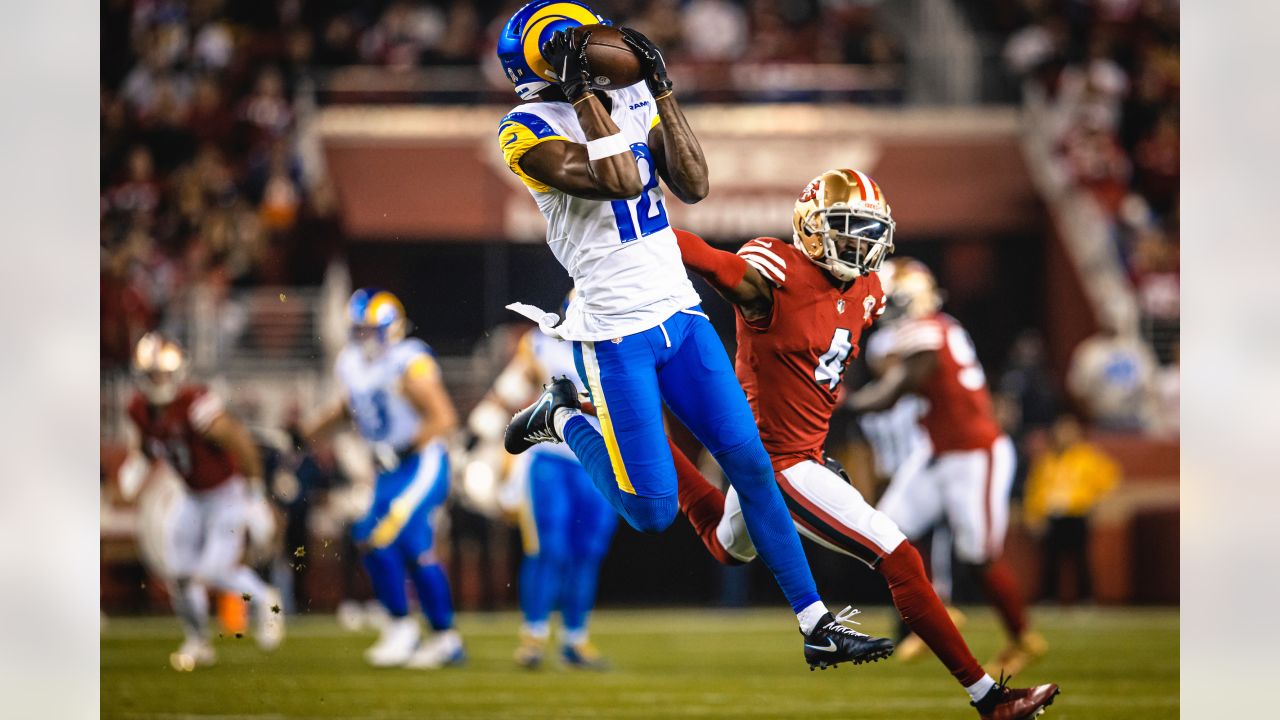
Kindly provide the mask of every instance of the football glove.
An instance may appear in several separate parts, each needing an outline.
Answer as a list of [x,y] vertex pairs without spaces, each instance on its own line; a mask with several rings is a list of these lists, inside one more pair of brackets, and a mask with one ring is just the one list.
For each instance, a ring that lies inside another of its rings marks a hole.
[[669,78],[663,57],[657,46],[649,39],[637,30],[627,27],[618,27],[624,41],[633,51],[639,60],[641,67],[641,74],[649,89],[656,99],[664,94],[671,92],[673,84]]
[[400,461],[399,455],[394,448],[389,443],[381,442],[377,442],[370,445],[376,466],[380,472],[385,473],[393,472],[399,467]]
[[590,31],[573,32],[562,30],[554,33],[540,48],[543,58],[549,63],[559,79],[558,85],[570,103],[575,102],[589,92],[591,77],[587,56],[587,43],[591,35]]

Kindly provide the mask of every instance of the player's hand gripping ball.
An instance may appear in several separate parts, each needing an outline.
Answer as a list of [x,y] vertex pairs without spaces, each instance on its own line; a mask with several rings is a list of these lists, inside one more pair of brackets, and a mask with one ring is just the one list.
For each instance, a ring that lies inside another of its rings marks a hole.
[[594,89],[611,90],[633,85],[641,80],[643,68],[640,59],[627,42],[622,31],[614,27],[602,25],[590,25],[577,28],[577,32],[590,33],[586,46],[587,56],[591,73],[591,84]]
[[672,90],[673,85],[668,76],[664,60],[660,50],[651,40],[638,31],[627,27],[620,27],[618,31],[627,47],[631,50],[639,62],[640,70],[640,75],[646,83],[651,93],[658,98]]
[[580,84],[589,89],[614,90],[640,82],[644,73],[642,61],[619,29],[604,25],[591,24],[556,33],[541,47],[543,58],[556,74],[566,95],[573,101],[578,95],[570,95],[570,91],[577,91]]

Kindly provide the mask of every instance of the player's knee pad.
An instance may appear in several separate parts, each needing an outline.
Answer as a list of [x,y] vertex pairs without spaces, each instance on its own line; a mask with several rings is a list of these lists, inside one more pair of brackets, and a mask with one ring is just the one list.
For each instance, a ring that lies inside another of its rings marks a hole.
[[741,494],[745,488],[748,493],[753,487],[766,486],[774,482],[774,472],[768,455],[757,438],[720,452],[714,455],[731,485],[738,489]]
[[754,560],[757,556],[757,551],[748,534],[740,514],[731,522],[728,517],[724,518],[715,529],[716,539],[727,555],[738,563],[745,564]]
[[678,500],[675,494],[657,497],[643,497],[622,493],[621,500],[628,523],[638,531],[648,533],[658,533],[664,531],[674,520],[678,512]]

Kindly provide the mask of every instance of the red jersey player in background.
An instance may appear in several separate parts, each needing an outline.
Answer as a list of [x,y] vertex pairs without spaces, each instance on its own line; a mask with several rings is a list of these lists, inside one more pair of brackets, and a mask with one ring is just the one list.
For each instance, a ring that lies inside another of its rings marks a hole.
[[132,362],[137,390],[128,405],[128,415],[138,432],[141,456],[128,462],[144,474],[163,461],[180,477],[189,492],[158,519],[161,568],[176,613],[184,629],[185,641],[169,658],[174,669],[185,672],[217,661],[208,636],[209,588],[240,594],[249,599],[257,621],[254,636],[261,649],[272,650],[283,640],[284,623],[280,609],[281,595],[242,562],[249,513],[264,506],[261,457],[247,429],[225,410],[221,399],[199,384],[184,382],[186,358],[178,344],[156,333],[148,333],[137,344]]
[[[1038,716],[1059,692],[1055,684],[1026,689],[1010,689],[992,679],[976,661],[927,579],[920,555],[889,517],[870,506],[823,451],[838,388],[849,360],[857,354],[862,333],[884,309],[885,298],[876,269],[892,250],[893,222],[885,195],[865,174],[851,170],[830,170],[812,181],[797,200],[793,217],[794,243],[762,237],[748,242],[735,254],[713,249],[693,233],[676,231],[685,265],[704,278],[736,307],[738,350],[735,368],[756,418],[780,486],[798,531],[821,545],[861,560],[885,576],[898,612],[963,685],[983,719],[1017,720]],[[727,495],[703,479],[691,461],[672,445],[679,477],[679,504],[711,554],[726,564],[751,561],[756,554],[732,488]]]
[[882,376],[849,395],[845,406],[857,414],[886,409],[907,393],[919,394],[928,406],[921,420],[932,447],[931,462],[913,472],[896,476],[878,506],[911,538],[919,538],[945,517],[954,537],[954,553],[959,561],[977,567],[987,593],[1009,636],[1009,643],[987,666],[990,671],[1014,674],[1047,651],[1047,642],[1028,627],[1025,607],[1012,572],[1001,557],[1008,524],[1009,499],[1016,463],[1014,446],[998,425],[984,373],[968,334],[955,319],[941,312],[941,296],[932,273],[919,261],[899,257],[884,272],[890,299],[886,321],[892,328],[891,361]]

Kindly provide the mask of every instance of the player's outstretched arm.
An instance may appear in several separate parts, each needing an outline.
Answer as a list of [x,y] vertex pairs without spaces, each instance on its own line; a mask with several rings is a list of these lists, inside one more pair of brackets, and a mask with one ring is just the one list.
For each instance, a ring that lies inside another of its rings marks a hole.
[[619,31],[640,62],[642,75],[656,103],[661,122],[650,130],[648,140],[659,174],[676,197],[686,204],[694,204],[705,198],[709,191],[708,167],[700,146],[676,100],[661,52],[651,40],[632,28],[620,27]]
[[243,424],[224,411],[212,420],[204,433],[206,438],[225,449],[235,459],[237,466],[244,476],[254,483],[261,483],[263,476],[263,465],[259,451],[250,434]]
[[304,423],[300,429],[300,433],[304,442],[309,445],[313,445],[321,439],[333,433],[350,420],[350,414],[346,403],[341,400],[336,400],[317,416]]
[[587,63],[586,48],[590,32],[570,33],[562,31],[556,33],[543,45],[542,54],[557,70],[562,80],[557,86],[574,107],[580,125],[588,140],[587,144],[557,141],[542,142],[525,152],[519,161],[521,170],[535,180],[571,195],[591,199],[628,199],[641,194],[643,186],[634,155],[614,122],[599,100],[590,90],[591,73]]
[[745,318],[750,321],[768,317],[772,309],[772,287],[759,271],[739,255],[713,248],[697,235],[677,228],[675,232],[684,265],[705,279],[724,298],[740,308]]
[[415,443],[416,447],[421,448],[433,440],[453,431],[458,426],[458,417],[456,409],[444,388],[438,364],[426,353],[414,359],[406,369],[402,380],[405,396],[423,418]]
[[912,354],[889,366],[878,380],[871,382],[848,396],[845,404],[848,409],[856,413],[878,412],[891,408],[902,396],[920,390],[937,366],[938,356],[937,351],[920,351]]

